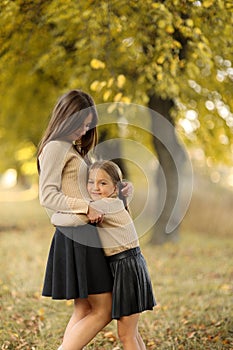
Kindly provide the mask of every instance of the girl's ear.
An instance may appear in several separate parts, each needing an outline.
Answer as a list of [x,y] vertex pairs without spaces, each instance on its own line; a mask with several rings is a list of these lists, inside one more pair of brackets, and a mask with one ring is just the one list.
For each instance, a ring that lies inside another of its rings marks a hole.
[[119,191],[118,190],[118,186],[116,186],[118,185],[114,186],[114,189],[113,194],[117,196],[118,196]]

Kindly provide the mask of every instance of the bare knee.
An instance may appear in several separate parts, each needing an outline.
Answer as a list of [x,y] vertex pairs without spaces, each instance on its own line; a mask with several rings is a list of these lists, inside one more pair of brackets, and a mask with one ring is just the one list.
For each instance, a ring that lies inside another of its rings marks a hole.
[[90,303],[86,300],[88,299],[75,299],[74,302],[74,307],[73,314],[79,318],[81,319],[82,318],[86,316],[91,312],[91,308]]
[[112,312],[111,303],[110,305],[106,305],[106,307],[104,308],[100,306],[101,307],[96,307],[92,309],[93,314],[96,314],[97,317],[103,321],[103,323],[108,324],[112,319]]
[[126,327],[120,327],[122,328],[118,328],[118,336],[120,340],[122,343],[123,344],[129,342],[127,341],[132,341],[133,339],[137,339],[137,334],[134,332],[129,331]]
[[89,300],[91,307],[91,313],[97,317],[98,317],[98,319],[102,320],[102,322],[106,324],[110,322],[112,318],[111,313],[112,315],[112,298],[111,293],[104,293],[100,295],[93,295],[89,296]]
[[133,314],[135,315],[132,315],[120,318],[117,323],[118,332],[118,336],[120,340],[123,344],[131,343],[133,344],[137,342],[138,330],[138,314]]

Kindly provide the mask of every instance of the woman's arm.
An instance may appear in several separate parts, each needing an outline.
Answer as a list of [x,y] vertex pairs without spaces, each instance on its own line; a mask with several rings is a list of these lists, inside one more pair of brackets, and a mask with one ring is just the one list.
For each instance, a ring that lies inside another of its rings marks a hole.
[[[41,172],[39,178],[39,194],[40,204],[45,207],[52,210],[56,211],[60,211],[70,213],[82,213],[87,214],[89,205],[89,199],[70,197],[61,192],[62,180],[62,174],[65,163],[69,149],[72,147],[70,143],[59,141],[51,141],[45,146],[39,159],[40,163]],[[75,187],[75,183],[73,184]],[[76,186],[78,186],[77,182]]]

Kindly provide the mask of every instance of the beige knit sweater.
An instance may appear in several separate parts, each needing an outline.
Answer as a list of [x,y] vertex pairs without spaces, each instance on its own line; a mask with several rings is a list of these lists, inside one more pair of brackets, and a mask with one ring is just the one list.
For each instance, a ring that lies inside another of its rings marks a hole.
[[60,141],[51,141],[44,147],[42,152],[39,157],[40,169],[41,169],[39,179],[39,198],[41,205],[45,207],[50,217],[55,212],[60,211],[70,213],[76,213],[88,223],[87,215],[90,199],[86,189],[87,173],[87,166],[83,158],[79,155],[70,142]]
[[[124,207],[122,200],[115,198],[105,198],[96,201],[91,205],[98,208],[101,203],[101,209],[105,212],[103,222],[97,225],[97,227],[102,246],[106,255],[108,256],[113,255],[132,248],[139,246],[138,236],[132,219],[128,212]],[[75,226],[82,225],[83,221],[76,215],[72,214],[60,213],[56,213],[51,217],[51,222],[56,226]]]

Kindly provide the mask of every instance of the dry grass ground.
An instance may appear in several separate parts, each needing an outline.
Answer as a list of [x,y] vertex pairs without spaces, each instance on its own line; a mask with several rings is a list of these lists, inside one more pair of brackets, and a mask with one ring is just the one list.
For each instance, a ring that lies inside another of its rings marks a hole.
[[[163,246],[150,246],[146,244],[147,237],[143,238],[141,244],[143,252],[148,264],[158,305],[153,311],[142,314],[140,322],[140,329],[148,349],[173,350],[212,349],[233,349],[233,311],[232,307],[233,295],[232,283],[233,271],[233,240],[228,228],[224,230],[225,212],[222,219],[222,235],[220,223],[216,232],[204,232],[204,227],[208,227],[209,221],[206,225],[196,222],[198,218],[188,216],[182,230],[180,242],[176,244],[167,244]],[[72,306],[70,302],[62,301],[52,301],[40,296],[45,265],[53,230],[43,209],[39,206],[38,201],[34,200],[1,202],[0,240],[1,248],[0,254],[1,274],[0,287],[1,309],[0,349],[19,350],[55,350],[60,343],[66,323],[72,311]],[[116,325],[114,320],[101,332],[97,336],[85,349],[107,350],[122,349],[116,335]],[[202,212],[201,220],[211,220],[208,215]],[[200,212],[198,204],[194,202],[192,210]],[[190,229],[190,222],[195,229]]]

